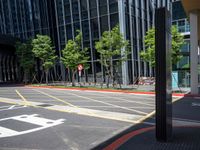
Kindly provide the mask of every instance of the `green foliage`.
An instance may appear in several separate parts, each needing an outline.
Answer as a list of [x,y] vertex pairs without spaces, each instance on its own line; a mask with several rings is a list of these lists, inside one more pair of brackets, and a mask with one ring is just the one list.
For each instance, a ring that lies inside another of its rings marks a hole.
[[16,50],[16,54],[19,61],[20,67],[22,67],[25,73],[27,73],[31,70],[33,69],[34,65],[34,54],[33,56],[31,41],[29,41],[31,40],[27,41],[27,43],[16,42],[16,46],[15,44]]
[[[106,69],[106,74],[111,77],[112,77],[111,70],[114,69],[113,63],[112,60],[113,58],[117,60],[118,62],[119,63],[114,63],[118,65],[127,60],[127,57],[129,53],[129,49],[127,47],[129,44],[129,42],[123,38],[122,34],[120,32],[119,25],[116,25],[111,31],[107,31],[103,32],[103,34],[100,40],[99,41],[95,43],[95,47],[98,53],[100,53],[101,59],[100,58],[100,62]],[[123,53],[122,50],[122,49],[124,49]]]
[[89,57],[87,55],[88,48],[83,48],[82,50],[82,43],[81,45],[82,38],[82,34],[78,29],[77,31],[77,35],[74,40],[68,40],[68,41],[65,48],[62,51],[62,55],[61,59],[63,63],[67,68],[72,70],[72,86],[75,86],[74,79],[75,81],[75,74],[77,70],[78,65],[81,64],[83,65],[84,69],[88,69],[89,67],[87,63],[89,61]]
[[182,55],[180,55],[180,49],[184,44],[184,36],[179,33],[177,28],[176,26],[172,26],[171,30],[172,36],[172,64],[176,65],[177,63],[178,62],[179,62],[182,57]]
[[[150,63],[150,64],[153,68],[155,65],[155,28],[152,28],[148,30],[144,39],[146,49],[144,50],[146,51],[141,51],[140,55],[143,60]],[[172,38],[172,64],[174,65],[178,64],[176,63],[183,57],[180,54],[180,49],[183,44],[184,44],[184,40],[183,36],[179,33],[177,28],[176,26],[172,26],[171,28]]]
[[101,38],[98,42],[95,43],[95,47],[98,53],[100,53],[101,57],[100,61],[102,65],[106,67],[110,67],[111,65],[111,61],[113,57],[114,57],[120,61],[125,61],[127,57],[128,53],[128,49],[125,49],[124,53],[121,52],[121,49],[126,47],[129,43],[126,39],[125,41],[124,39],[120,32],[118,24],[117,26],[113,28],[110,32],[108,31],[103,32],[103,34]]
[[78,33],[74,40],[68,40],[68,41],[65,48],[62,51],[62,55],[63,55],[61,59],[65,66],[70,69],[75,70],[77,69],[78,64],[82,64],[84,67],[84,69],[87,69],[88,67],[87,63],[89,59],[89,57],[87,55],[88,48],[84,48],[83,51],[81,45],[82,38],[82,34],[78,29],[77,31]]
[[35,39],[33,39],[32,44],[33,48],[32,50],[34,54],[37,58],[41,59],[42,63],[43,66],[46,71],[50,69],[55,63],[55,61],[57,57],[55,54],[55,50],[53,49],[52,42],[49,36],[45,35],[37,35]]
[[148,30],[145,37],[144,36],[145,40],[144,39],[146,50],[141,52],[140,55],[143,60],[150,63],[151,66],[155,66],[155,28],[152,28]]

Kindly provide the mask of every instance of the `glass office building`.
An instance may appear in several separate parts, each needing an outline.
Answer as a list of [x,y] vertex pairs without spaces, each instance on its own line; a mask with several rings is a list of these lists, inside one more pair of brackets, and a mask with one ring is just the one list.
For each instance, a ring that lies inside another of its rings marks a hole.
[[58,37],[58,44],[59,49],[63,49],[67,40],[75,37],[77,28],[81,30],[83,34],[83,47],[89,47],[90,54],[90,68],[88,72],[89,80],[93,82],[97,82],[102,80],[103,69],[98,60],[100,58],[99,54],[95,51],[95,42],[99,40],[103,32],[107,30],[111,30],[115,25],[119,24],[121,33],[123,34],[124,38],[130,41],[131,47],[131,55],[128,61],[122,67],[122,79],[125,84],[133,83],[137,77],[142,76],[148,76],[153,75],[152,69],[150,68],[148,64],[141,61],[140,56],[140,51],[144,49],[143,38],[148,28],[153,25],[154,15],[155,8],[162,6],[170,7],[170,0],[154,0],[156,1],[148,0],[56,0],[55,3],[56,9]]
[[76,36],[76,30],[82,30],[83,36],[82,47],[88,47],[89,49],[90,60],[88,63],[90,64],[90,68],[86,73],[85,71],[86,80],[90,82],[101,82],[104,78],[105,75],[104,70],[98,60],[100,57],[95,48],[95,42],[99,40],[103,32],[112,29],[115,25],[119,24],[121,32],[125,39],[129,40],[131,48],[131,54],[127,62],[122,65],[121,70],[121,78],[124,84],[133,84],[137,77],[144,76],[153,76],[154,74],[151,67],[140,59],[140,51],[144,49],[144,43],[143,39],[146,32],[154,23],[154,16],[155,8],[163,6],[171,7],[171,0],[0,0],[0,34],[4,35],[4,34],[19,38],[23,41],[35,37],[36,34],[47,34],[52,38],[59,56],[61,55],[60,51],[65,47],[67,40],[72,39]]

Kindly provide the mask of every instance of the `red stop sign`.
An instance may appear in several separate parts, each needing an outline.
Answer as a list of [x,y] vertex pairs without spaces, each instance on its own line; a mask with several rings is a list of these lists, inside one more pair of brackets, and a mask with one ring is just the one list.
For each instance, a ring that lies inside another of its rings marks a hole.
[[81,71],[82,71],[83,67],[83,65],[81,64],[78,65],[78,70]]

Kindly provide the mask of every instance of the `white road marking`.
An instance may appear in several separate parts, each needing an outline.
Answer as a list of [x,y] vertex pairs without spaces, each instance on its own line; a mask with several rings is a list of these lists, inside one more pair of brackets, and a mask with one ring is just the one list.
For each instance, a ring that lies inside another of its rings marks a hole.
[[[69,106],[55,105],[47,107],[40,107],[39,105],[45,104],[43,103],[29,101],[29,106],[41,108],[49,110],[57,111],[67,113],[75,113],[75,114],[87,116],[99,118],[108,119],[114,120],[127,122],[134,123],[138,123],[138,121],[136,121],[144,116],[139,115],[116,112],[113,112],[98,110],[83,108],[77,108]],[[20,100],[0,98],[0,102],[16,104],[24,105],[24,102]]]
[[14,105],[13,105],[8,108],[8,109],[12,109],[16,106]]
[[87,108],[113,108],[113,106],[80,106],[78,107]]
[[[132,109],[131,109],[124,107],[109,103],[105,102],[90,98],[83,96],[78,95],[73,93],[68,92],[68,94],[69,94],[79,97],[90,100],[96,102],[104,104],[115,107],[115,108],[119,108],[130,111],[145,115],[149,114],[141,111],[140,111]],[[51,90],[53,89],[48,89]],[[59,92],[61,92],[60,90]]]
[[9,105],[5,105],[7,106],[0,106],[0,110],[2,108],[7,108],[11,106]]
[[62,119],[54,120],[38,117],[38,114],[34,114],[30,115],[23,115],[17,116],[6,118],[0,119],[0,124],[2,120],[3,121],[4,121],[12,119],[12,121],[21,121],[21,122],[33,124],[38,126],[40,126],[32,129],[31,129],[23,131],[15,131],[15,130],[4,127],[1,127],[0,125],[0,138],[15,136],[29,133],[34,132],[51,127],[62,124],[62,122],[63,124],[65,119]]
[[2,106],[0,107],[0,111],[13,110],[23,108],[27,106],[15,105],[5,105],[7,106]]
[[23,106],[21,107],[17,107],[10,109],[1,109],[0,111],[3,111],[14,110],[27,107],[28,106]]
[[192,105],[193,107],[197,106],[200,107],[200,103],[194,103],[193,101]]
[[[150,97],[145,97],[137,95],[138,96],[130,97],[130,99],[133,99],[133,100],[128,100],[124,98],[120,98],[111,96],[104,96],[104,98],[110,98],[120,100],[126,101],[127,102],[140,104],[150,106],[154,106],[156,105],[149,104],[145,102],[144,103],[140,101],[139,103],[137,99],[137,101],[135,101],[134,102],[134,98],[139,98],[143,100],[146,99],[155,100]],[[126,93],[121,93],[119,94],[121,95]],[[116,94],[116,95],[120,93],[112,93],[115,94]],[[99,96],[101,95],[97,94],[95,95]],[[87,97],[93,99],[95,98]],[[95,96],[93,93],[92,96]],[[89,92],[88,90],[87,92]],[[98,100],[98,97],[97,98]]]

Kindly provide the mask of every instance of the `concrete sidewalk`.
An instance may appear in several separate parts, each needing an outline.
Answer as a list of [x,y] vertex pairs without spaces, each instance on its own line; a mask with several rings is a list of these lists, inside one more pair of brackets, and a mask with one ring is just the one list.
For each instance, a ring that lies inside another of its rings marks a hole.
[[173,139],[165,143],[166,142],[160,142],[156,141],[155,134],[155,120],[154,116],[146,120],[142,123],[132,127],[125,131],[106,141],[93,149],[97,150],[101,150],[99,149],[108,150],[163,150],[199,150],[200,148],[200,111],[200,101],[199,97],[185,97],[178,101],[173,104]]

